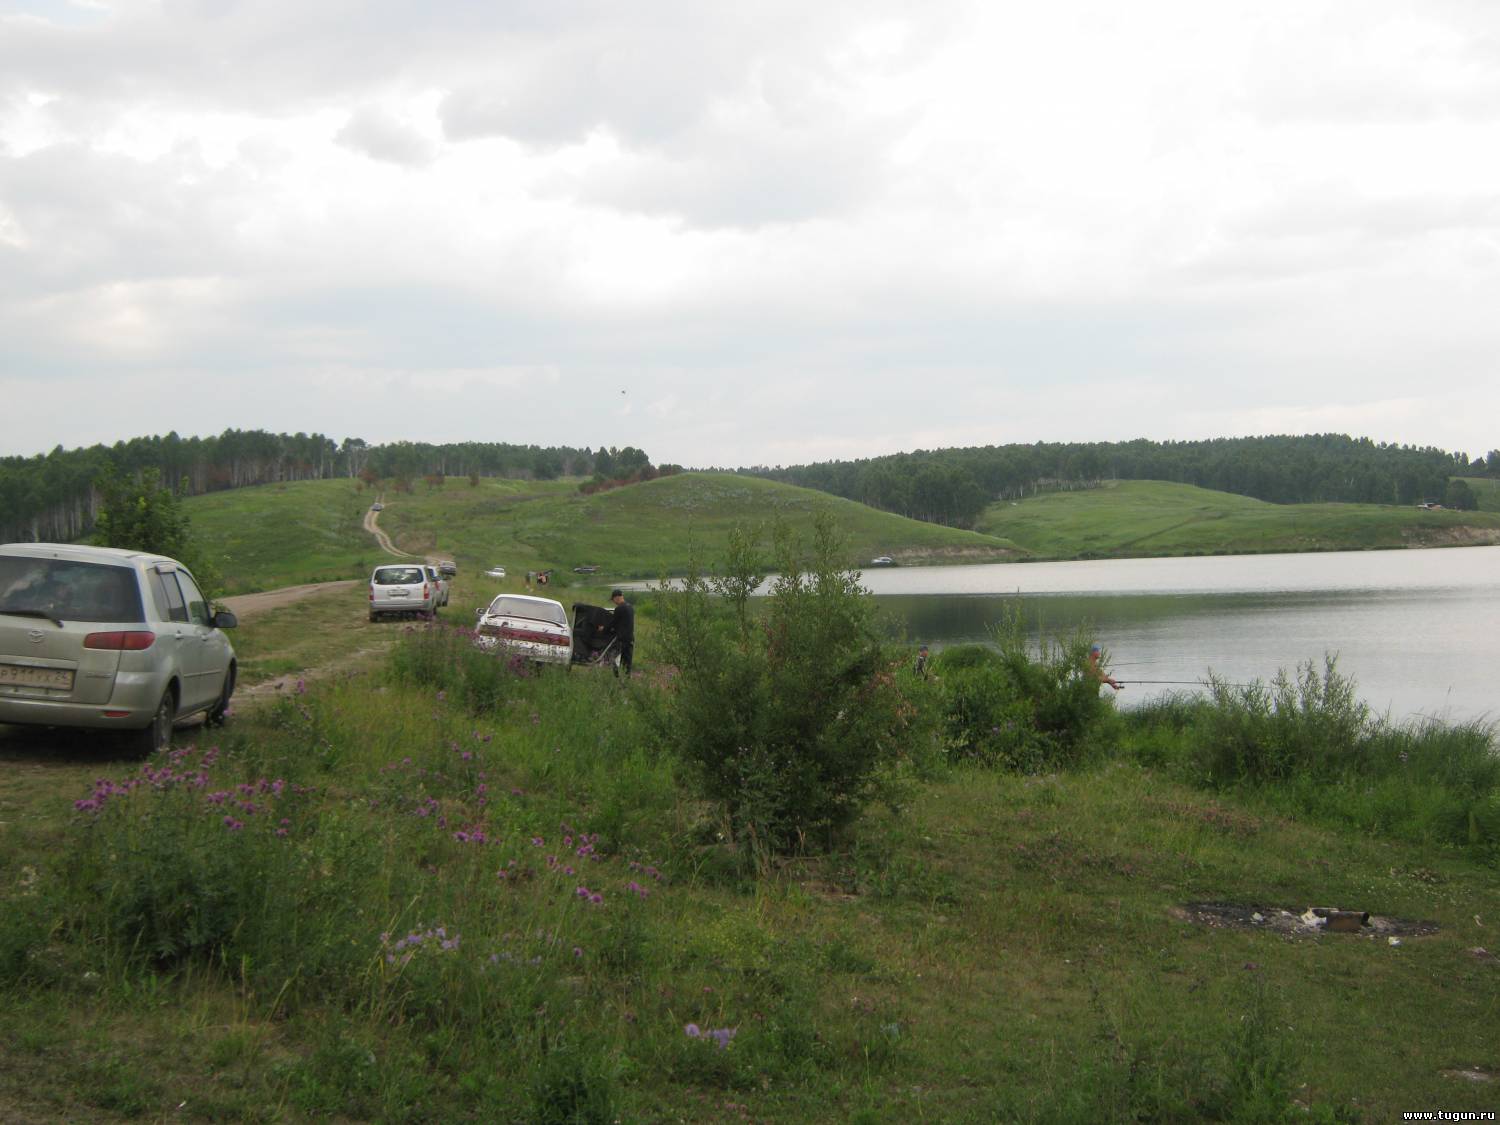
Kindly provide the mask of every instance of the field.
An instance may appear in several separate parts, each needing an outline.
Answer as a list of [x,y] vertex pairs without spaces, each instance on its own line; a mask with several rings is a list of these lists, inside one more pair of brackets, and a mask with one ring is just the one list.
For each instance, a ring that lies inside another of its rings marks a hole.
[[1476,496],[1479,510],[1485,512],[1500,512],[1500,479],[1490,478],[1479,478],[1469,477],[1464,479]]
[[[1500,968],[1487,953],[1500,912],[1494,868],[1446,844],[1396,841],[1295,816],[1275,792],[1205,792],[1124,751],[1089,765],[1028,775],[959,766],[926,780],[900,812],[872,808],[849,847],[786,862],[758,879],[740,874],[678,764],[651,751],[640,718],[651,677],[629,691],[589,673],[503,679],[478,708],[417,648],[400,665],[381,653],[244,710],[224,733],[202,739],[133,791],[111,785],[145,773],[88,740],[0,739],[0,989],[0,1120],[841,1122],[846,1121],[1393,1120],[1403,1108],[1493,1109]],[[1337,905],[1437,927],[1399,940],[1206,923],[1192,903],[1240,903],[1243,913]],[[245,641],[272,650],[271,616],[246,623]],[[395,644],[427,643],[398,625],[385,630]],[[128,928],[152,917],[145,949]]]
[[[986,561],[1015,557],[1014,545],[1002,539],[905,519],[811,490],[735,475],[690,473],[589,496],[579,494],[576,482],[534,482],[482,479],[476,487],[457,477],[432,491],[420,484],[408,495],[384,490],[380,525],[401,549],[417,554],[454,558],[465,573],[503,564],[516,580],[527,570],[555,569],[554,586],[580,582],[571,572],[575,565],[597,565],[600,573],[587,584],[684,572],[692,556],[715,557],[732,527],[757,528],[779,518],[804,532],[816,511],[833,511],[849,540],[852,563],[887,553],[907,562]],[[231,594],[336,578],[363,578],[382,556],[360,523],[375,494],[350,481],[317,481],[221,492],[193,498],[184,505],[200,538],[211,543]]]
[[1036,558],[1093,558],[1370,549],[1475,544],[1500,541],[1500,512],[1465,513],[1355,504],[1274,505],[1246,497],[1167,482],[1121,481],[1095,489],[1044,494],[1020,501],[994,503],[981,517],[977,530],[1009,539]]

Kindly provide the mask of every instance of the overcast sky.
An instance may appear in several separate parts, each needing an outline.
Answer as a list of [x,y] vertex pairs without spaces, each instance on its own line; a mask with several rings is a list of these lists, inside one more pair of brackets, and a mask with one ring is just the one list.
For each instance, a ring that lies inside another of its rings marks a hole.
[[30,454],[153,433],[212,434],[231,426],[364,439],[632,445],[687,466],[782,464],[954,445],[1338,431],[1479,454],[1500,445],[1500,10],[1495,0],[759,0],[748,4],[701,0],[0,0],[0,454]]

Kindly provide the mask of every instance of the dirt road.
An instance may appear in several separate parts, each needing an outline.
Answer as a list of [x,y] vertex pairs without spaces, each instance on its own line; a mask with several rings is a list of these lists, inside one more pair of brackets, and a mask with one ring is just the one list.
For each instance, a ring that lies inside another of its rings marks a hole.
[[295,586],[257,593],[231,596],[221,599],[224,605],[242,619],[285,606],[321,592],[344,588],[350,588],[360,585],[360,581],[351,579]]

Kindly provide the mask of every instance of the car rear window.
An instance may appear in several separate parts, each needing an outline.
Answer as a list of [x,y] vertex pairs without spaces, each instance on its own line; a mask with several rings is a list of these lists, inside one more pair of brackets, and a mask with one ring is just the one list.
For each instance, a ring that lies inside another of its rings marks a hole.
[[137,623],[145,620],[136,573],[130,567],[56,559],[0,555],[0,611],[40,613],[61,621]]
[[514,597],[499,596],[493,600],[487,612],[493,616],[519,617],[549,622],[567,627],[568,623],[565,611],[560,603],[543,600],[532,600]]
[[422,582],[424,578],[422,570],[417,567],[388,567],[375,570],[373,580],[375,584],[384,586],[410,584]]

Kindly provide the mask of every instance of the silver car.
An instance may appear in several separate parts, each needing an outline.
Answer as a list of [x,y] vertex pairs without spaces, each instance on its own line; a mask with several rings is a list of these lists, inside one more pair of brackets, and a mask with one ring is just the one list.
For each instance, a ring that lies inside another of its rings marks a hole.
[[173,558],[131,550],[55,544],[10,544],[0,546],[0,723],[122,731],[142,754],[167,747],[174,722],[200,713],[214,723],[224,720],[236,684],[235,651],[222,631],[238,624],[232,612],[213,612],[188,570]]
[[434,615],[441,599],[441,592],[436,582],[429,577],[426,565],[418,563],[377,565],[372,572],[369,587],[369,620],[374,623],[383,615],[416,613],[429,618]]

